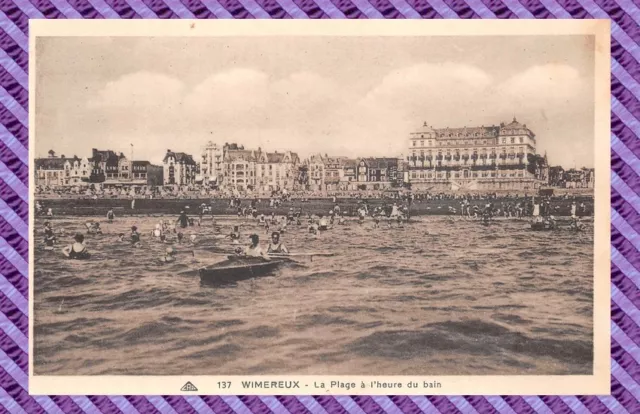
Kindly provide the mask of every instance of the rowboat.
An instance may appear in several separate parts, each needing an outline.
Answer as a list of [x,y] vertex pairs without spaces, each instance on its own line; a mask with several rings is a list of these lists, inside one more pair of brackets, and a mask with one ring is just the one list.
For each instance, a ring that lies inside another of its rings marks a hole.
[[260,258],[236,258],[231,255],[228,259],[210,266],[200,268],[198,272],[201,282],[215,284],[228,284],[256,277],[267,276],[289,260],[283,258],[279,258],[268,261]]

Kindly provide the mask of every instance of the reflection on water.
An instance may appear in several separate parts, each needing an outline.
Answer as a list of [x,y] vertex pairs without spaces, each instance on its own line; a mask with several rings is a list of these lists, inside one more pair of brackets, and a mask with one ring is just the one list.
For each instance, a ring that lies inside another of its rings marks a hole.
[[[593,227],[589,224],[586,232],[530,232],[526,221],[505,221],[486,227],[477,222],[439,217],[426,217],[401,229],[373,228],[372,221],[359,226],[355,221],[313,237],[303,227],[290,229],[282,238],[292,251],[336,251],[335,257],[300,258],[301,266],[286,266],[268,277],[246,280],[225,288],[201,285],[194,268],[220,258],[199,249],[196,257],[181,255],[175,264],[156,264],[167,245],[153,242],[149,234],[161,217],[134,217],[103,224],[105,235],[87,236],[86,244],[95,257],[87,262],[63,260],[59,251],[46,251],[38,244],[35,254],[35,373],[65,375],[291,374],[440,375],[471,374],[590,374],[592,370]],[[211,222],[186,230],[198,234],[197,249],[213,245],[229,250],[230,242],[215,238]],[[54,228],[67,231],[60,247],[70,241],[72,232],[85,230],[81,219],[60,218],[53,221]],[[115,240],[134,223],[142,233],[144,246],[137,250]],[[36,241],[42,241],[42,221],[36,221]],[[236,221],[219,222],[225,235]],[[250,223],[240,229],[247,234],[257,230]]]

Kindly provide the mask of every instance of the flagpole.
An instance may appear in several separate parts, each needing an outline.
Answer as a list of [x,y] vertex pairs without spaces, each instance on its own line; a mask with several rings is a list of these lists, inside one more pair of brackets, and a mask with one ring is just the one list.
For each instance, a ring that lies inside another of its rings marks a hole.
[[132,143],[131,144],[131,150],[130,167],[130,179],[133,180],[133,151],[134,147]]

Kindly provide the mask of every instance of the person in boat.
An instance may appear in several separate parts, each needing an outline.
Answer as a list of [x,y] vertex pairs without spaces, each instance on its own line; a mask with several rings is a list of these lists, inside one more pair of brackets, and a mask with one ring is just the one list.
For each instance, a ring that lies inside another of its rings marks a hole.
[[57,240],[52,228],[50,222],[45,222],[44,225],[44,229],[45,237],[44,235],[45,250],[53,250],[53,247]]
[[63,248],[62,253],[69,259],[81,260],[85,260],[90,258],[90,254],[86,248],[84,244],[84,235],[77,233],[74,238],[74,243]]
[[251,241],[250,245],[245,247],[243,254],[247,257],[260,257],[266,260],[270,260],[268,254],[260,247],[259,242],[259,236],[256,234],[252,234],[250,237]]
[[185,228],[188,227],[189,223],[189,219],[184,210],[182,210],[177,220],[176,219],[176,223],[179,223],[181,228]]
[[109,223],[112,223],[115,217],[114,213],[112,208],[108,210],[107,215],[107,219]]
[[175,249],[172,247],[168,247],[166,250],[165,254],[160,260],[160,262],[164,263],[168,263],[175,262],[176,258],[175,257]]
[[289,254],[289,252],[285,245],[280,241],[280,232],[273,232],[271,235],[271,241],[268,246],[267,250],[267,254],[278,254],[280,255],[285,254]]
[[140,234],[137,230],[137,226],[132,226],[131,229],[130,239],[131,243],[132,246],[137,248],[141,246],[140,239]]

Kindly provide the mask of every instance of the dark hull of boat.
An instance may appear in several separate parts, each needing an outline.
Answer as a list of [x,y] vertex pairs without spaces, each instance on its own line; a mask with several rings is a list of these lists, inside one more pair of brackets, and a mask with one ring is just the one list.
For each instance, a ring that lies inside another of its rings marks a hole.
[[531,230],[536,231],[551,231],[556,229],[558,227],[547,225],[549,224],[541,223],[532,223],[531,226]]
[[209,284],[229,284],[253,278],[265,276],[272,274],[285,261],[280,259],[268,261],[246,261],[230,260],[208,267],[199,269],[198,273],[202,282]]

